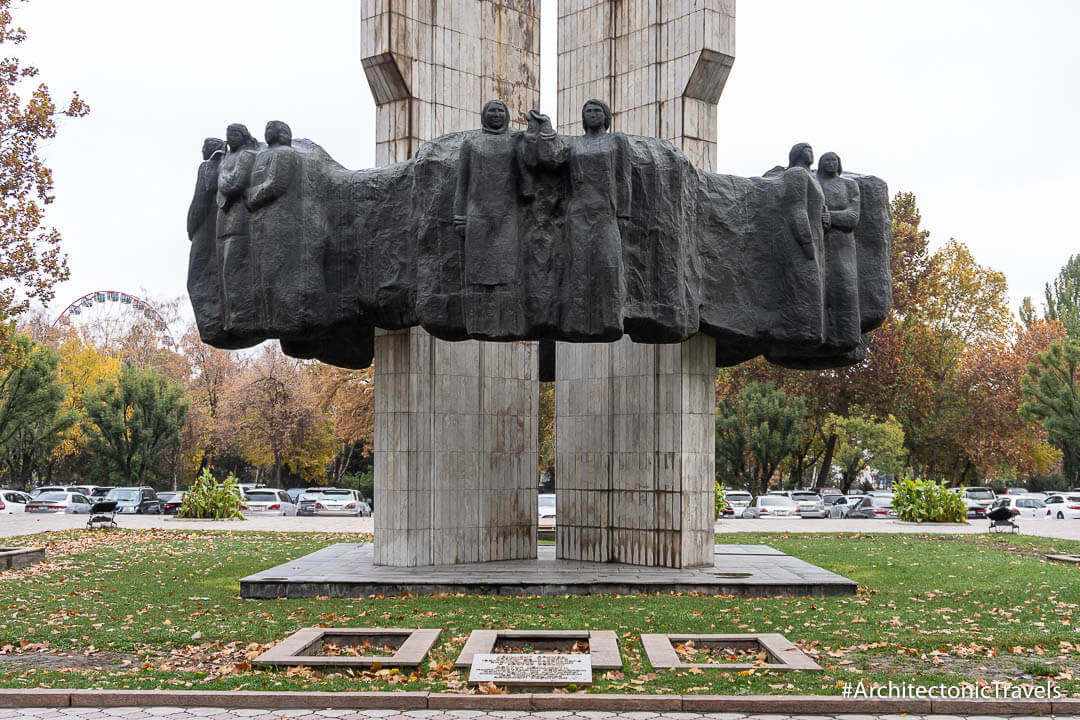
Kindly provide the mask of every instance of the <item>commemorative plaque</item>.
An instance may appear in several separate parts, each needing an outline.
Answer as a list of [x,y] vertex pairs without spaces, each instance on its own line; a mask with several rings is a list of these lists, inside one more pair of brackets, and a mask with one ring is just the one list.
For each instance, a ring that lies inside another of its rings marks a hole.
[[592,684],[591,660],[588,654],[531,654],[487,653],[473,656],[469,679],[471,683],[493,683],[501,685],[538,686],[559,686]]

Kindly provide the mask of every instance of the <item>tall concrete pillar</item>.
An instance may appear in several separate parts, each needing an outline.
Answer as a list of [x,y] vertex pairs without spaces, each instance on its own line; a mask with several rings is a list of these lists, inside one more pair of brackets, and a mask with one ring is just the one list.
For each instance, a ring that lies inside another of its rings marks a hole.
[[[538,373],[536,343],[442,342],[419,329],[377,333],[375,352],[376,411],[375,446],[375,564],[410,566],[528,558],[536,556],[537,418]],[[524,113],[539,103],[539,0],[362,0],[362,62],[377,108],[376,162],[381,165],[410,159],[422,142],[449,132],[479,128],[482,104],[497,97],[507,103],[513,123],[522,127]]]
[[[558,343],[556,354],[557,553],[562,558],[672,567],[693,567],[713,564],[713,429],[715,350],[713,339],[700,335],[680,344],[646,345],[623,340],[609,345]],[[716,165],[716,106],[734,58],[734,0],[563,0],[560,5],[558,44],[559,130],[570,135],[581,132],[581,108],[588,98],[607,100],[614,113],[612,130],[667,139],[680,147],[697,166],[713,171]]]

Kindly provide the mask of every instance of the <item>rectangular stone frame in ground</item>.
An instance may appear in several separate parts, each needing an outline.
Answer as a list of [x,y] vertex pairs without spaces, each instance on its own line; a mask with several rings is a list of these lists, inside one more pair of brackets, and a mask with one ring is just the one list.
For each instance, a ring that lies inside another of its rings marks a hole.
[[[416,667],[423,661],[441,633],[441,629],[375,628],[334,628],[313,627],[301,629],[251,661],[255,665],[281,666],[356,667],[369,667],[376,664],[389,667]],[[313,650],[324,643],[331,642],[348,645],[363,639],[376,642],[401,642],[392,656],[362,656],[316,655]]]

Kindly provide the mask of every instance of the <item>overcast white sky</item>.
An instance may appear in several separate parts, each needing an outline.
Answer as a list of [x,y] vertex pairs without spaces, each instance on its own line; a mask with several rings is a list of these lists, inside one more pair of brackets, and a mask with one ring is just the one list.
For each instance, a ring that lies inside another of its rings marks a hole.
[[[1014,308],[1026,294],[1041,302],[1042,287],[1080,247],[1076,211],[1080,180],[1071,158],[1080,124],[1080,41],[1080,2],[1065,0],[953,2],[918,0],[886,3],[857,0],[739,0],[736,61],[719,106],[719,172],[753,176],[785,161],[788,148],[797,140],[840,153],[845,169],[879,175],[896,190],[915,192],[935,248],[952,236],[970,245],[978,262],[1006,272]],[[371,167],[374,155],[374,107],[360,63],[360,0],[264,1],[34,0],[15,9],[17,21],[31,36],[17,54],[39,67],[58,100],[77,88],[93,109],[90,117],[66,122],[44,152],[55,173],[57,199],[47,218],[63,232],[72,279],[59,288],[50,316],[87,291],[113,289],[162,298],[184,295],[188,245],[184,225],[204,136],[222,136],[228,122],[243,122],[259,134],[267,119],[287,120],[297,137],[313,138],[348,168]],[[555,0],[544,0],[542,109],[555,118]]]

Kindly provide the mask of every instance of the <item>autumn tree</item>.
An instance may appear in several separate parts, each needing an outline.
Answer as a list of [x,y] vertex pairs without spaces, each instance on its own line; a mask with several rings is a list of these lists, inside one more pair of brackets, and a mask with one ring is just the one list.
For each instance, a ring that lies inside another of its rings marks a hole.
[[105,380],[87,392],[84,398],[87,416],[85,423],[88,446],[101,460],[101,468],[110,480],[128,485],[151,484],[160,474],[162,456],[179,442],[179,434],[188,406],[182,387],[169,381],[152,370],[143,370],[124,365],[117,380]]
[[[86,416],[84,400],[86,393],[105,380],[115,383],[120,374],[121,364],[116,358],[109,357],[87,342],[72,328],[66,328],[54,339],[59,343],[57,352],[59,359],[57,374],[65,392],[63,407],[80,419]],[[46,474],[51,477],[58,471],[65,471],[72,476],[82,476],[89,465],[85,422],[76,422],[67,429],[62,440],[51,453]]]
[[310,484],[324,484],[326,480],[326,467],[336,455],[338,448],[331,419],[319,404],[311,376],[302,366],[302,362],[285,357],[276,343],[267,343],[261,352],[228,388],[225,400],[225,411],[233,448],[253,465],[272,469],[274,485],[281,488],[283,468],[287,467]]
[[751,382],[739,391],[737,398],[722,401],[716,411],[716,455],[721,478],[731,487],[742,487],[744,483],[755,495],[767,492],[770,480],[781,464],[794,450],[803,431],[805,404],[801,398],[789,398],[785,392],[768,383]]
[[[33,300],[45,304],[52,299],[54,285],[68,276],[67,260],[61,249],[61,236],[56,229],[43,226],[43,208],[53,201],[53,174],[39,155],[38,143],[56,137],[58,116],[79,117],[86,115],[90,109],[75,93],[62,111],[57,108],[46,85],[40,82],[35,89],[27,87],[38,74],[38,70],[12,57],[0,58],[0,198],[3,208],[0,212],[0,351],[9,341],[15,317],[26,310]],[[0,43],[20,44],[26,37],[26,31],[14,24],[12,13],[13,0],[0,0]]]
[[24,335],[14,335],[7,357],[8,368],[0,373],[0,477],[16,487],[27,488],[34,471],[41,467],[52,450],[62,441],[65,431],[76,422],[76,415],[62,406],[65,395],[64,389],[57,377],[58,356],[48,348],[33,342]]
[[555,481],[556,473],[556,439],[555,382],[539,382],[538,405],[537,445],[538,451],[538,474],[545,479],[545,484],[549,481]]
[[329,481],[336,485],[349,470],[358,455],[372,456],[374,448],[374,422],[375,394],[374,367],[356,370],[317,363],[309,369],[314,381],[318,404],[330,415],[337,444],[337,453],[329,467]]
[[181,434],[180,456],[181,468],[180,474],[184,482],[191,483],[204,467],[221,462],[230,451],[230,444],[236,435],[228,425],[229,417],[224,411],[225,398],[229,387],[234,384],[244,368],[243,358],[236,353],[215,348],[202,342],[193,324],[180,340],[180,348],[187,361],[189,372],[182,382],[190,405]]
[[890,417],[883,421],[859,413],[845,417],[830,415],[826,421],[824,430],[827,435],[836,438],[834,461],[841,471],[841,488],[845,493],[849,490],[863,471],[870,467],[896,476],[902,470],[904,458],[904,434],[902,428],[895,418]]

